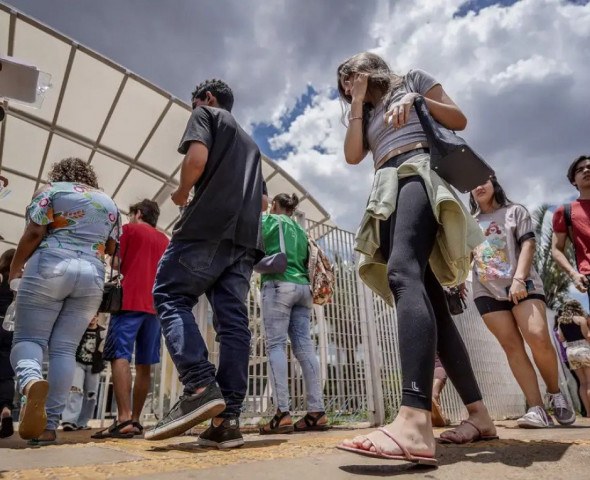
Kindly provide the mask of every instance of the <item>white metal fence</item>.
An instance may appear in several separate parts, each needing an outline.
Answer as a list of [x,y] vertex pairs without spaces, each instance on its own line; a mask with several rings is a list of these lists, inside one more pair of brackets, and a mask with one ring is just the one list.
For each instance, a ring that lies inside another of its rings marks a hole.
[[[308,231],[334,262],[336,273],[336,288],[333,302],[324,307],[315,307],[312,322],[312,335],[320,362],[326,407],[333,421],[366,421],[373,424],[382,423],[394,416],[399,407],[401,399],[401,378],[396,313],[360,282],[356,272],[352,233],[335,228],[307,222]],[[465,342],[485,400],[493,418],[500,419],[521,415],[525,409],[524,398],[511,373],[502,349],[486,328],[472,302],[468,302],[467,311],[454,318]],[[265,347],[259,292],[259,277],[254,274],[248,303],[252,336],[248,391],[244,407],[243,419],[255,423],[262,417],[274,414]],[[156,376],[150,409],[159,417],[183,391],[170,359],[165,352]],[[289,381],[293,413],[299,414],[305,411],[305,391],[299,366],[289,348]],[[207,342],[211,360],[217,362],[218,348],[212,323],[212,316],[204,297],[195,310],[197,322]],[[442,397],[442,405],[450,419],[457,422],[466,415],[457,393],[449,382]]]

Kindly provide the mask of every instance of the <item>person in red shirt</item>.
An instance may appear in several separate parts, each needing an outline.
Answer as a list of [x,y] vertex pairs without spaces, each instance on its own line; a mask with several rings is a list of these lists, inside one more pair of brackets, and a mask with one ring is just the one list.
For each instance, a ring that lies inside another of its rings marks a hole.
[[[151,382],[151,365],[160,363],[161,327],[155,313],[152,291],[158,264],[169,242],[168,237],[156,228],[160,212],[157,202],[145,199],[129,208],[129,223],[124,225],[120,243],[120,271],[123,276],[123,307],[121,312],[111,316],[104,351],[104,358],[111,361],[113,385],[118,411],[117,421],[107,429],[97,434],[96,438],[114,437],[119,438],[129,438],[143,433],[143,428],[139,420]],[[130,364],[135,349],[135,379],[132,398],[132,380]]]
[[552,256],[558,266],[570,276],[576,288],[581,292],[588,292],[590,271],[590,156],[583,155],[577,158],[568,168],[567,177],[570,182],[579,192],[579,198],[570,203],[571,217],[571,240],[574,246],[577,269],[572,265],[565,254],[566,241],[570,236],[566,220],[564,206],[557,207],[553,217]]

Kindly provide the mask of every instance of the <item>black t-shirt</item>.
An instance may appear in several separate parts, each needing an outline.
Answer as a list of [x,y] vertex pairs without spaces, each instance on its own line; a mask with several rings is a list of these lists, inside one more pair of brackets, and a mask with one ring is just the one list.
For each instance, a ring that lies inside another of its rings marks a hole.
[[193,111],[178,149],[179,153],[186,154],[192,142],[197,141],[202,143],[209,149],[208,158],[203,174],[194,187],[194,197],[175,226],[173,232],[173,240],[232,240],[235,244],[261,250],[259,255],[263,255],[261,248],[261,208],[263,183],[260,152],[256,144],[240,126],[230,112],[219,108],[200,106]]
[[86,365],[93,365],[102,358],[102,354],[100,350],[100,344],[102,343],[104,335],[104,328],[98,325],[94,329],[87,328],[78,346],[76,353],[76,362]]

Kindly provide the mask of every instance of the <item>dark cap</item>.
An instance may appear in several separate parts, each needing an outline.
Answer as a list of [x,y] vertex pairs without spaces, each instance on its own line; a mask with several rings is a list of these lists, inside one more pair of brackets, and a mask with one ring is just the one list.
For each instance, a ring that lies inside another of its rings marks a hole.
[[584,160],[590,160],[590,156],[584,155],[582,155],[574,160],[569,167],[567,171],[567,177],[570,182],[570,183],[574,183],[575,174],[575,170],[578,163]]

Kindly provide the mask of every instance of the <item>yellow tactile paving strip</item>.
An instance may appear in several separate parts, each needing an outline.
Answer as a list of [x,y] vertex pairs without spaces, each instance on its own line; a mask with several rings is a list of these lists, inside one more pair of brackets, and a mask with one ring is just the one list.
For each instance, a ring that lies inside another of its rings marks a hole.
[[[218,466],[247,463],[265,460],[302,458],[309,456],[318,456],[335,453],[334,447],[342,440],[367,431],[333,430],[319,434],[289,435],[264,437],[256,435],[246,435],[246,444],[243,448],[226,451],[199,448],[195,443],[197,437],[179,437],[171,440],[156,442],[149,442],[141,439],[131,440],[115,440],[96,443],[82,443],[43,447],[53,451],[58,456],[75,455],[75,450],[84,448],[90,445],[114,450],[141,459],[114,463],[68,467],[68,466],[40,469],[26,469],[0,473],[0,478],[25,480],[32,479],[105,479],[117,477],[140,477],[144,475],[206,469]],[[567,430],[555,431],[547,441],[540,438],[533,441],[539,446],[561,442],[576,445],[590,446],[590,438],[578,438]],[[509,428],[499,434],[503,437],[514,437],[493,442],[493,450],[527,443],[530,435],[526,432]],[[0,450],[0,455],[9,454],[10,450]],[[480,442],[472,447],[482,448]],[[460,448],[471,448],[470,444]],[[563,441],[555,437],[564,437]]]
[[[143,440],[124,441],[118,440],[104,442],[92,445],[106,447],[145,458],[141,460],[96,465],[22,470],[2,473],[2,479],[93,479],[105,479],[117,476],[140,476],[148,473],[153,474],[186,470],[195,470],[239,463],[286,458],[296,458],[333,452],[335,445],[344,438],[350,437],[351,432],[328,432],[319,437],[307,437],[307,435],[291,435],[289,440],[279,437],[260,437],[256,435],[247,435],[244,448],[222,451],[201,448],[195,445],[196,437],[180,437],[172,441],[150,442]],[[56,450],[57,454],[65,454],[57,450],[85,448],[84,444],[46,447]],[[8,453],[4,449],[3,454]]]

